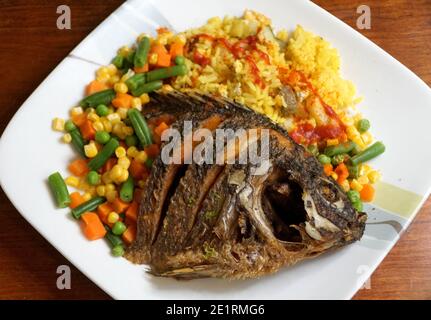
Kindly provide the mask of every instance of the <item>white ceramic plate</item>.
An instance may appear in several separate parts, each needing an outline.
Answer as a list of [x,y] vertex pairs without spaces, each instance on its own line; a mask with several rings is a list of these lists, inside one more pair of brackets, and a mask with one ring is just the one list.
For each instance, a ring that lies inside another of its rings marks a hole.
[[[431,135],[426,133],[431,117],[431,91],[428,86],[391,56],[329,13],[308,1],[257,0],[179,1],[130,1],[121,6],[98,27],[52,72],[19,109],[4,132],[0,144],[0,175],[2,187],[19,212],[72,263],[104,290],[114,298],[153,299],[350,299],[398,240],[400,232],[406,228],[430,192],[431,182],[431,150],[423,146],[431,146]],[[107,244],[102,241],[89,242],[82,236],[77,223],[68,218],[68,210],[56,210],[46,184],[47,175],[57,170],[66,175],[66,165],[73,156],[72,150],[59,142],[58,136],[51,131],[52,117],[67,117],[68,110],[80,100],[85,85],[92,79],[99,64],[108,64],[118,48],[124,44],[131,44],[141,32],[153,33],[157,26],[169,26],[177,31],[203,24],[210,16],[241,15],[244,9],[254,9],[269,16],[277,28],[283,27],[292,30],[297,23],[324,37],[339,49],[343,61],[342,68],[345,77],[355,82],[360,95],[366,97],[361,104],[362,111],[372,122],[374,135],[385,142],[388,151],[372,164],[383,172],[385,182],[378,185],[378,197],[366,210],[370,216],[364,237],[361,241],[342,249],[258,280],[232,281],[209,279],[181,282],[149,276],[142,266],[133,265],[124,259],[111,258]]]

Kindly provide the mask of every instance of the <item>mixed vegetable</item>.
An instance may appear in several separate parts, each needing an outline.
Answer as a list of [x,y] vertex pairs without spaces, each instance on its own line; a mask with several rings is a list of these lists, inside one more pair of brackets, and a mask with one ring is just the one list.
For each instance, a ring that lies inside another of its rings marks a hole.
[[[79,105],[71,109],[69,121],[57,118],[53,120],[53,130],[64,132],[62,140],[72,145],[78,157],[69,164],[68,169],[71,175],[64,179],[57,171],[48,177],[48,182],[58,207],[62,208],[69,207],[73,217],[81,222],[83,233],[90,240],[105,238],[111,244],[113,256],[122,256],[126,246],[132,242],[136,235],[136,223],[139,197],[149,173],[153,160],[159,153],[161,135],[170,125],[173,120],[161,117],[147,122],[141,113],[142,106],[149,102],[149,92],[160,89],[168,91],[173,89],[166,82],[173,77],[186,74],[185,60],[183,56],[184,39],[176,38],[168,44],[160,40],[161,36],[166,30],[160,28],[158,37],[153,39],[146,35],[140,36],[134,48],[124,47],[120,49],[110,65],[99,69],[96,75],[96,79],[88,84],[85,91],[86,96],[80,101]],[[77,189],[69,194],[68,187]]]

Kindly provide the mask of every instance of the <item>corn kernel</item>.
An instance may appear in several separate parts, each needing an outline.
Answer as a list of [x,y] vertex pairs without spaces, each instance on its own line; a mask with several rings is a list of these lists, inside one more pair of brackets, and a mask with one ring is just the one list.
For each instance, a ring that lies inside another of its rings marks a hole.
[[116,85],[114,84],[120,81],[120,77],[119,76],[115,74],[115,75],[110,76],[108,83],[112,85]]
[[133,134],[134,132],[133,128],[128,126],[124,126],[122,129],[122,133],[127,136],[129,136]]
[[373,140],[373,138],[371,133],[367,131],[368,132],[363,133],[361,136],[363,142],[367,147]]
[[345,192],[348,192],[350,190],[350,186],[348,181],[347,179],[343,181],[340,185]]
[[359,132],[358,131],[355,126],[348,126],[346,130],[346,132],[348,136],[350,139],[354,137],[360,136]]
[[90,142],[90,143],[84,146],[84,151],[85,155],[89,158],[93,158],[98,154],[98,150],[95,144]]
[[88,117],[88,114],[92,113],[96,113],[96,110],[94,108],[90,107],[86,109],[85,112],[87,115]]
[[135,157],[136,160],[141,163],[145,163],[145,162],[148,158],[148,157],[145,151],[140,151]]
[[69,186],[77,188],[78,187],[80,183],[80,179],[78,177],[72,176],[70,176],[65,179],[65,183]]
[[328,139],[327,142],[327,146],[332,146],[337,145],[339,144],[339,140],[336,138],[332,139]]
[[104,182],[106,186],[105,187],[106,189],[104,190],[107,190],[107,185],[111,184],[112,182],[112,180],[110,176],[110,172],[108,171],[102,174],[102,178],[103,184]]
[[368,174],[372,169],[369,165],[365,164],[360,165],[359,176],[363,176]]
[[173,91],[173,87],[172,86],[168,84],[164,84],[162,87],[162,92],[164,93],[168,93],[172,91]]
[[110,183],[109,183],[105,185],[106,191],[111,191],[116,190],[116,188],[114,184]]
[[102,76],[109,75],[109,71],[108,67],[104,66],[100,67],[96,72],[97,77],[98,76]]
[[103,75],[100,75],[96,77],[96,79],[99,83],[100,82],[104,83],[109,82],[110,78],[111,77],[107,74]]
[[122,129],[124,126],[125,125],[121,122],[117,123],[115,123],[112,129],[112,132],[117,135],[120,136],[122,133]]
[[148,103],[149,103],[150,99],[149,95],[146,93],[143,94],[139,97],[141,101],[142,105],[144,105]]
[[367,176],[361,176],[356,180],[362,185],[364,185],[369,183],[369,180]]
[[133,158],[137,156],[139,152],[137,148],[134,146],[132,146],[127,149],[127,156],[130,156],[128,157]]
[[64,128],[65,120],[60,118],[54,118],[52,122],[52,129],[56,131],[64,131]]
[[142,189],[145,187],[145,180],[139,180],[138,183],[138,187]]
[[115,151],[115,153],[117,157],[118,158],[127,156],[126,155],[126,151],[124,147],[120,146],[121,147],[117,147]]
[[116,199],[118,194],[116,190],[108,190],[110,191],[106,191],[105,196],[108,202],[112,202]]
[[354,190],[359,192],[361,191],[363,187],[362,184],[361,184],[355,179],[353,179],[350,183],[350,188]]
[[106,117],[113,125],[117,123],[121,122],[121,120],[120,116],[116,113],[112,113],[106,116]]
[[149,64],[154,65],[157,63],[158,59],[158,55],[157,53],[153,53],[151,54],[150,55],[149,60]]
[[96,187],[96,191],[98,196],[105,196],[106,188],[104,185],[100,185]]
[[87,115],[87,119],[93,122],[99,121],[100,119],[100,117],[94,112],[92,112]]
[[67,133],[63,135],[62,140],[64,143],[70,143],[72,140],[72,138],[70,134],[68,133]]
[[107,67],[107,71],[110,76],[115,75],[116,75],[117,71],[118,71],[116,66],[113,64],[109,64]]
[[129,46],[124,46],[119,49],[118,49],[117,53],[122,56],[125,57],[131,52],[131,48],[127,47]]
[[125,182],[128,178],[129,177],[129,173],[127,169],[123,169],[120,176],[117,178],[116,182],[119,183]]
[[115,181],[122,175],[123,169],[122,167],[117,164],[110,170],[110,175],[111,179]]
[[120,79],[121,82],[125,82],[136,73],[131,69],[129,69],[126,74],[123,75]]
[[142,103],[140,98],[136,97],[138,98],[133,98],[132,101],[131,106],[134,108],[140,109],[138,108],[142,107]]
[[100,121],[95,121],[92,125],[95,130],[98,131],[104,131],[104,126],[102,122]]
[[102,117],[101,120],[102,125],[103,123],[104,131],[105,131],[109,133],[112,131],[112,125],[110,121],[105,117]]
[[117,82],[114,86],[114,90],[118,93],[125,93],[123,94],[127,93],[128,89],[127,85],[123,82]]
[[87,192],[86,191],[83,195],[83,197],[82,197],[84,201],[87,201],[91,199],[92,197],[91,193]]
[[126,169],[130,168],[129,167],[131,162],[129,158],[126,156],[124,156],[119,158],[117,164],[123,168]]
[[71,109],[70,114],[72,116],[74,116],[79,115],[83,113],[83,108],[81,107],[75,107]]
[[375,183],[381,179],[381,175],[378,171],[374,170],[373,170],[369,172],[367,176],[369,180],[371,183]]
[[338,174],[334,172],[333,172],[329,175],[336,181],[338,178]]
[[128,110],[127,108],[118,108],[116,112],[119,115],[120,119],[125,119],[127,118],[127,114]]
[[113,211],[114,212],[110,212],[108,215],[107,221],[112,224],[116,223],[119,219],[119,217],[118,213],[117,213]]

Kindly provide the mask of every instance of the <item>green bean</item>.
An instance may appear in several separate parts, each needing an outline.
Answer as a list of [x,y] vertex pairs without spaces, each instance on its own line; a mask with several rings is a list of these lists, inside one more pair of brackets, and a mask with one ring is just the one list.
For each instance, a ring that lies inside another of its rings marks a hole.
[[177,65],[171,67],[156,69],[152,71],[146,73],[146,82],[151,82],[168,78],[175,76],[179,76],[184,75],[187,73],[187,67],[184,65]]
[[162,87],[163,83],[161,80],[156,80],[158,81],[154,81],[142,84],[135,89],[134,90],[132,89],[131,91],[132,95],[136,97],[141,95],[145,93],[149,93],[156,90],[160,89]]
[[134,58],[134,66],[137,67],[142,67],[146,64],[149,51],[150,47],[150,39],[147,37],[143,37],[141,41],[139,42]]
[[81,99],[80,105],[83,107],[96,107],[101,104],[107,105],[111,103],[111,101],[115,98],[116,94],[116,92],[112,89],[105,89],[107,90],[100,91],[88,96],[82,100]]
[[120,199],[124,201],[125,202],[131,202],[133,198],[134,192],[134,181],[131,175],[130,174],[128,178],[122,185],[120,191]]
[[360,201],[354,202],[353,201],[352,205],[358,212],[362,212],[363,210],[363,205],[362,201],[358,200]]
[[358,178],[359,176],[359,166],[355,165],[348,165],[347,168],[349,172],[349,177],[352,178]]
[[360,195],[358,191],[354,190],[349,190],[347,193],[347,195],[349,199],[352,202],[350,203],[354,203],[360,201]]
[[139,86],[144,84],[146,82],[146,78],[145,73],[140,73],[136,74],[126,80],[125,83],[130,91],[135,90],[139,87]]
[[175,58],[175,64],[178,65],[183,65],[185,64],[185,60],[184,56],[178,55]]
[[350,159],[350,163],[353,165],[358,165],[374,158],[381,154],[385,151],[385,146],[383,143],[379,141],[380,142],[376,142],[372,145]]
[[118,245],[123,245],[123,243],[122,239],[118,236],[113,234],[109,227],[105,226],[105,228],[107,232],[105,235],[105,237],[110,243],[113,247],[117,246]]
[[69,132],[77,128],[73,122],[72,120],[67,120],[64,126],[65,131]]
[[77,128],[69,132],[70,136],[71,135],[72,140],[72,144],[77,152],[83,157],[86,157],[84,149],[85,141],[82,136],[79,130]]
[[338,154],[333,157],[332,158],[331,162],[333,166],[336,166],[344,162],[345,162],[346,158],[347,155],[345,154]]
[[79,219],[82,214],[89,211],[93,211],[101,204],[105,202],[106,202],[106,198],[102,197],[95,197],[85,202],[71,210],[72,215],[75,219]]
[[63,208],[67,207],[70,203],[71,201],[69,193],[66,185],[60,173],[56,172],[55,172],[48,177],[48,182],[52,192],[53,192],[56,202],[58,207]]
[[135,132],[135,133],[143,146],[144,147],[148,145],[152,144],[152,139],[151,132],[144,118],[140,112],[136,109],[132,108],[134,109],[129,109],[128,114],[129,119],[131,120],[132,126]]
[[360,133],[363,133],[369,130],[370,126],[370,124],[369,120],[365,119],[360,119],[357,124],[357,128]]
[[96,171],[102,167],[115,152],[115,150],[119,145],[119,143],[117,139],[113,138],[111,138],[104,146],[102,150],[88,163],[88,167],[92,170]]
[[319,162],[322,164],[330,164],[331,162],[331,158],[327,156],[324,154],[320,154],[318,157]]
[[341,154],[346,154],[353,150],[354,149],[356,145],[353,141],[349,141],[344,143],[333,146],[326,147],[324,151],[324,154],[330,157]]
[[124,57],[122,55],[118,55],[112,60],[112,64],[113,64],[118,68],[116,69],[120,69],[123,67],[124,61]]

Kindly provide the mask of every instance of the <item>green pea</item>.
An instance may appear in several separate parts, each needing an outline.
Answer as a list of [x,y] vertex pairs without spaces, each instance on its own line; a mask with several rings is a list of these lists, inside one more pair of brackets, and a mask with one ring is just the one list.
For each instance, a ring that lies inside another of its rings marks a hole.
[[362,212],[363,210],[363,203],[361,201],[357,201],[357,202],[352,203],[352,205],[358,212]]
[[121,235],[125,232],[127,228],[125,224],[123,222],[119,221],[118,221],[113,225],[112,229],[112,233],[116,235]]
[[370,124],[369,120],[365,119],[360,119],[357,124],[357,128],[360,133],[363,133],[369,130],[370,128]]
[[185,60],[184,56],[178,55],[175,58],[175,64],[180,65],[181,65],[185,64]]
[[87,182],[91,185],[97,185],[100,181],[100,175],[95,171],[90,171],[87,175]]
[[75,129],[76,129],[76,127],[74,123],[72,122],[74,121],[69,120],[68,119],[65,123],[64,127],[65,131],[69,132]]
[[324,154],[320,154],[318,157],[319,162],[322,164],[330,164],[331,162],[331,158],[327,156]]
[[102,104],[101,104],[96,107],[96,111],[97,115],[102,116],[107,116],[109,113],[109,109],[106,105]]
[[118,257],[123,256],[125,251],[122,245],[117,245],[112,248],[112,255],[116,257]]
[[135,146],[137,145],[138,141],[136,136],[134,135],[130,135],[125,138],[125,142],[128,147]]
[[109,141],[111,137],[109,133],[105,131],[97,131],[95,135],[95,141],[101,144],[105,144]]
[[319,152],[319,150],[317,146],[318,145],[312,144],[310,145],[309,145],[307,149],[308,149],[309,152],[315,156],[318,156]]
[[358,191],[354,190],[351,190],[347,192],[347,195],[350,201],[353,203],[360,201],[360,195]]
[[331,161],[332,165],[336,166],[344,162],[345,160],[345,154],[338,154],[338,155],[333,156]]

